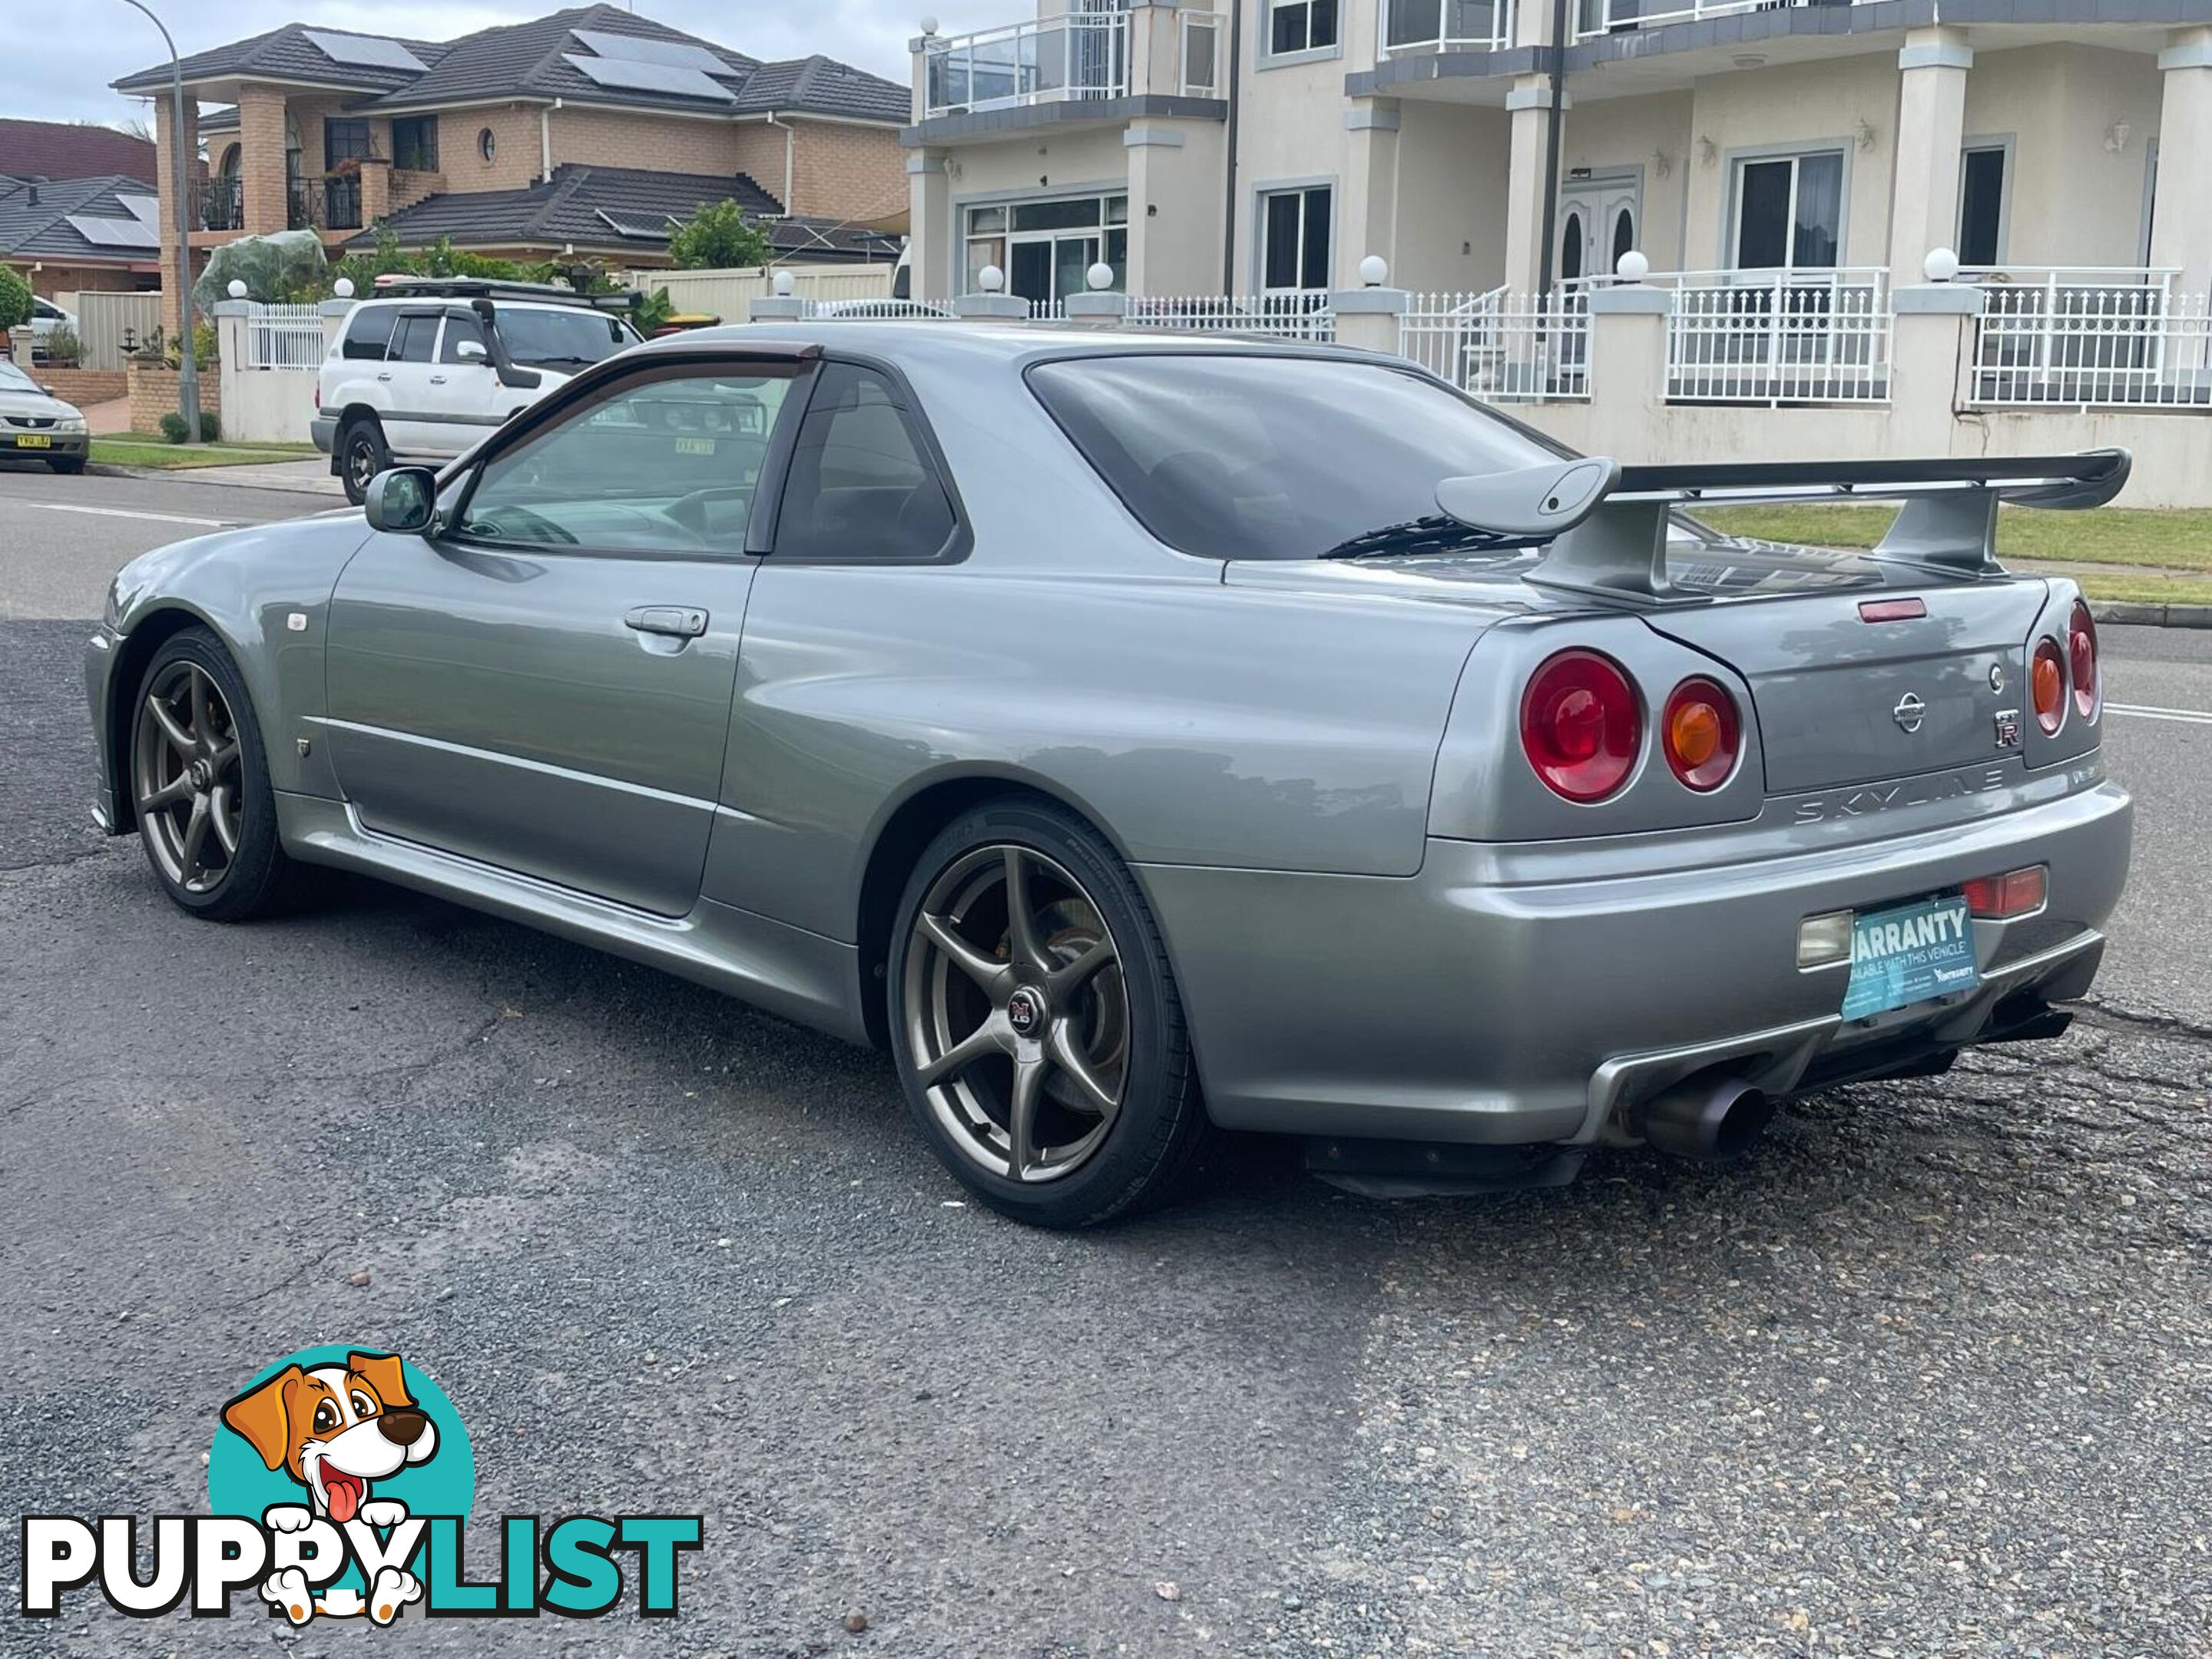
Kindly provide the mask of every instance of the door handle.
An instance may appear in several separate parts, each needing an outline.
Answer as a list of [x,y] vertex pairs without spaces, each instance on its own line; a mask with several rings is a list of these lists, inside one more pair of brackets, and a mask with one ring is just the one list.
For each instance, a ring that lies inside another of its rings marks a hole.
[[705,634],[709,615],[704,609],[665,605],[633,607],[624,617],[625,626],[637,632],[689,640]]

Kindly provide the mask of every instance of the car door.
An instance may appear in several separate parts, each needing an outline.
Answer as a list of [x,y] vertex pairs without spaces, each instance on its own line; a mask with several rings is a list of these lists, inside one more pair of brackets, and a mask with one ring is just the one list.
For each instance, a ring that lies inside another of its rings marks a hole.
[[435,407],[438,387],[433,386],[441,313],[440,307],[402,307],[394,326],[386,360],[374,372],[374,379],[390,400],[384,421],[387,447],[399,457],[451,457],[468,447],[465,441],[456,442],[454,428],[447,424]]
[[695,903],[719,795],[743,617],[766,524],[755,525],[757,486],[771,443],[796,409],[809,361],[797,354],[648,359],[574,397],[550,401],[499,434],[448,489],[430,534],[376,534],[347,566],[332,599],[328,641],[329,743],[337,776],[362,827],[663,916],[682,915]]

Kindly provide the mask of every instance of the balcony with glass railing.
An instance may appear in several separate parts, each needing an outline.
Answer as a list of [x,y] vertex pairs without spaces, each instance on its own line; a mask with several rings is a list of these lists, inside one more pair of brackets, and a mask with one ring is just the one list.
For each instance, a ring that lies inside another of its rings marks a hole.
[[1078,9],[956,36],[925,36],[917,46],[917,73],[923,120],[1069,102],[1104,102],[1132,96],[1158,95],[1215,100],[1226,97],[1228,20],[1208,6]]
[[1514,9],[1510,0],[1383,0],[1380,9],[1380,51],[1384,57],[1423,52],[1502,50],[1512,43]]
[[1753,12],[1780,11],[1818,6],[1847,6],[1871,0],[1577,0],[1576,39],[1584,40],[1612,33]]

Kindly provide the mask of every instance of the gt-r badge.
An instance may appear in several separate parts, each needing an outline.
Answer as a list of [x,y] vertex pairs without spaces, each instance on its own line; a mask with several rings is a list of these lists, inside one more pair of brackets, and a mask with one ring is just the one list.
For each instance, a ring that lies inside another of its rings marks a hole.
[[1909,734],[1916,733],[1921,727],[1927,708],[1923,699],[1915,693],[1906,692],[1893,710],[1893,718],[1903,731]]
[[2021,741],[2021,712],[2015,708],[1998,711],[1994,717],[1996,745],[2002,749],[2014,749],[2020,747]]

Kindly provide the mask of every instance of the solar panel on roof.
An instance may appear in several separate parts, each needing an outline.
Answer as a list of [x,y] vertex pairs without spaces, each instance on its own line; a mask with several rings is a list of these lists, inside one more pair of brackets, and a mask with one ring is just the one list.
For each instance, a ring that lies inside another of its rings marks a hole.
[[633,238],[659,240],[666,238],[672,227],[676,222],[668,216],[613,212],[602,209],[594,209],[596,215],[617,234]]
[[572,36],[603,58],[696,69],[708,74],[730,74],[736,72],[714,54],[700,46],[688,43],[643,38],[594,30],[572,29]]
[[67,222],[85,240],[99,246],[123,248],[150,249],[158,246],[158,236],[137,219],[116,219],[71,215],[66,216]]
[[735,95],[696,69],[563,53],[564,61],[600,85],[659,93],[718,102],[735,102]]
[[389,39],[343,34],[306,29],[303,35],[319,51],[337,64],[422,72],[428,67],[401,43]]
[[158,236],[161,228],[159,201],[155,197],[138,195],[121,195],[117,198],[136,221]]

